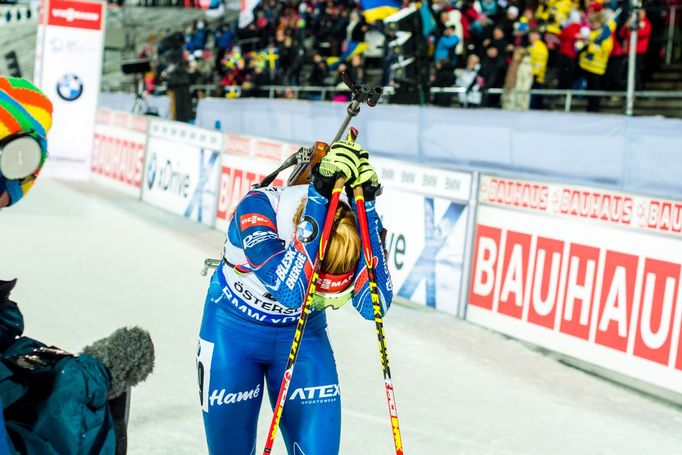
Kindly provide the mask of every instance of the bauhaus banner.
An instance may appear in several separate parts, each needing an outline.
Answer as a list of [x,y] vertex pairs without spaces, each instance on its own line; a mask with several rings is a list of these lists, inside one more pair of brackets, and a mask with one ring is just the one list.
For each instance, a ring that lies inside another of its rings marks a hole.
[[676,392],[682,392],[682,354],[680,331],[682,324],[682,308],[680,288],[682,265],[682,202],[658,199],[593,188],[519,180],[483,175],[480,181],[467,314],[468,320],[527,341]]

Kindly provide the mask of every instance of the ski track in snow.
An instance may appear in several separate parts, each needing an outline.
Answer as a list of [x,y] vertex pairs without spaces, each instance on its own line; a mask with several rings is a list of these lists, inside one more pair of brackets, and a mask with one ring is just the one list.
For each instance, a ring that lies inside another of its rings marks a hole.
[[[138,325],[150,331],[156,347],[156,368],[151,378],[133,390],[129,435],[129,454],[206,454],[195,369],[197,336],[208,278],[199,275],[204,258],[219,255],[224,237],[221,233],[93,184],[60,182],[43,178],[18,206],[0,212],[0,278],[20,278],[13,296],[25,314],[27,335],[74,352],[123,325]],[[394,305],[384,320],[405,452],[412,455],[447,454],[682,454],[682,410],[563,365],[512,340],[442,313],[410,305]],[[374,325],[348,306],[329,314],[329,329],[339,370],[343,412],[341,454],[394,454]],[[261,452],[271,415],[268,405],[261,408],[257,454]],[[285,454],[279,437],[273,453]]]

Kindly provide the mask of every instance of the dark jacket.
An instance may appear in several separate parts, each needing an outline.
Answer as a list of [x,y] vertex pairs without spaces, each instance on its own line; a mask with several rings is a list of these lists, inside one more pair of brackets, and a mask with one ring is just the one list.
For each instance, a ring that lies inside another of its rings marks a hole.
[[114,454],[116,450],[116,439],[113,420],[107,404],[110,381],[108,372],[102,363],[88,355],[75,356],[27,337],[21,337],[24,328],[22,315],[15,303],[7,298],[15,282],[0,281],[0,398],[4,410],[5,424],[11,453],[50,455],[65,455]]
[[485,88],[501,88],[504,84],[505,77],[506,73],[507,65],[503,57],[499,55],[495,58],[491,58],[486,55],[482,59],[479,74],[484,80]]

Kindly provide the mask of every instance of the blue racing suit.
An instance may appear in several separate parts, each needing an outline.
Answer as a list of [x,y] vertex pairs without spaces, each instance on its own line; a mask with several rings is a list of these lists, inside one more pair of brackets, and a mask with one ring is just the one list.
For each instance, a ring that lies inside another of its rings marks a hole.
[[[200,335],[197,363],[200,395],[209,453],[244,455],[255,454],[257,420],[266,382],[270,404],[275,403],[287,362],[300,309],[311,278],[329,200],[317,193],[312,185],[289,187],[273,187],[250,191],[238,204],[229,225],[221,265],[213,274],[206,299]],[[339,452],[341,415],[340,390],[333,352],[326,331],[325,311],[312,311],[305,330],[280,425],[289,455],[333,455]],[[392,286],[380,237],[383,228],[374,208],[374,200],[366,203],[372,250],[377,262],[375,267],[383,313],[387,310],[392,298]],[[366,319],[373,320],[373,311],[364,259],[360,260],[355,272],[352,295],[353,306]],[[294,215],[303,198],[306,202],[301,219],[294,221]]]

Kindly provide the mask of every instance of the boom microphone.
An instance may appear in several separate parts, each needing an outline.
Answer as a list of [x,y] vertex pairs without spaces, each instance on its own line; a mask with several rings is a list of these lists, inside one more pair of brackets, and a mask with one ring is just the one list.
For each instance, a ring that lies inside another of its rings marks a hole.
[[145,380],[152,371],[154,366],[154,347],[149,333],[144,329],[137,327],[118,329],[109,336],[99,340],[84,348],[82,353],[91,355],[104,364],[111,376],[111,385],[109,391],[109,399],[115,398],[137,384]]

